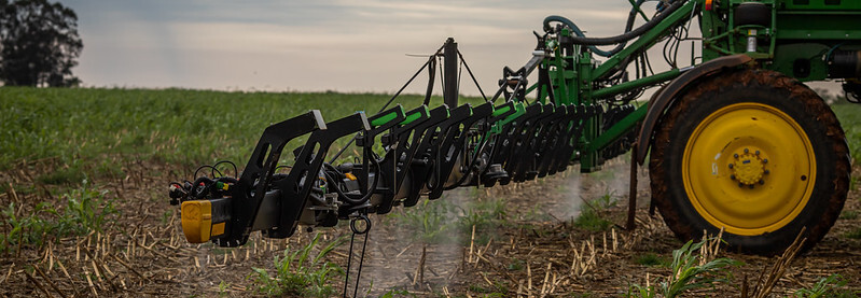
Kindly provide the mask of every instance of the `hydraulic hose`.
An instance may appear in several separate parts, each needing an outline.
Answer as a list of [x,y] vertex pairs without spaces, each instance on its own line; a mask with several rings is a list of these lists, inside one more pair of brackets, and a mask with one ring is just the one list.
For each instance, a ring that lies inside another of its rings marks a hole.
[[[685,1],[676,1],[656,17],[634,30],[629,30],[633,25],[637,8],[633,8],[626,25],[626,32],[617,36],[601,38],[589,38],[580,30],[578,26],[568,19],[560,16],[548,16],[544,21],[545,30],[549,30],[551,22],[560,22],[566,25],[572,29],[576,36],[571,37],[574,44],[589,46],[593,53],[605,57],[609,57],[624,48],[626,42],[640,36],[650,30],[683,5]],[[609,51],[603,51],[594,47],[604,45],[613,45],[618,43],[617,47]],[[646,2],[643,0],[638,0],[637,5]]]
[[[569,19],[555,15],[547,16],[543,23],[545,31],[549,31],[552,28],[548,25],[553,22],[559,22],[564,24],[573,30],[576,36],[585,37],[585,35],[579,27]],[[631,31],[636,17],[638,7],[648,0],[638,0],[635,7],[632,7],[627,20],[624,32],[626,33]],[[622,50],[627,43],[623,43],[608,51],[603,51],[594,46],[589,46],[593,53],[603,57],[609,57]]]
[[[338,186],[334,184],[335,179],[328,173],[324,171],[324,175],[330,180],[333,181],[332,189],[334,189],[341,199],[353,205],[360,205],[366,202],[373,194],[378,185],[379,177],[375,178],[370,189],[367,194],[358,199],[351,198],[342,191]],[[379,169],[379,163],[375,157],[371,156],[370,160],[376,169]],[[380,175],[378,170],[375,175],[376,176]],[[327,165],[330,167],[332,165]]]

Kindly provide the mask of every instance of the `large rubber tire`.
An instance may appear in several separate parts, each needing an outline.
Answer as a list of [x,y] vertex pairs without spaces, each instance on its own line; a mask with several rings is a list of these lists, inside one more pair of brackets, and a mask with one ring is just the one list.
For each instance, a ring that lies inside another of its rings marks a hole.
[[819,96],[802,83],[776,72],[763,70],[743,70],[718,75],[697,83],[678,99],[659,123],[653,140],[650,164],[652,198],[671,230],[683,241],[701,239],[704,231],[714,236],[724,227],[724,238],[732,251],[769,255],[784,252],[804,227],[806,240],[803,250],[807,251],[823,238],[837,219],[844,205],[849,183],[850,161],[844,133],[835,115]]

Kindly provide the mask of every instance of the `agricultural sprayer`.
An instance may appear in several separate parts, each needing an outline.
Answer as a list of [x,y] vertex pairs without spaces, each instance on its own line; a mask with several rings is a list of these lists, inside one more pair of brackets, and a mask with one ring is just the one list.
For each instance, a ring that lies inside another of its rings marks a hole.
[[[553,175],[578,162],[582,172],[598,171],[605,160],[632,151],[632,170],[648,161],[653,206],[658,209],[669,227],[681,239],[696,239],[722,230],[730,249],[759,254],[782,252],[802,232],[808,249],[822,239],[840,214],[849,188],[850,158],[843,130],[829,106],[802,81],[840,80],[850,102],[861,98],[861,2],[846,0],[680,0],[658,1],[630,0],[633,5],[623,34],[607,38],[588,38],[572,21],[555,15],[545,18],[530,60],[520,69],[505,68],[496,91],[480,105],[457,104],[463,66],[472,74],[451,38],[429,58],[416,75],[428,70],[429,80],[425,105],[410,108],[395,104],[398,94],[377,114],[358,113],[326,123],[318,111],[311,111],[266,128],[244,170],[231,177],[223,175],[195,176],[193,181],[171,184],[170,195],[176,205],[181,203],[182,227],[189,242],[210,242],[227,247],[243,245],[254,230],[272,238],[288,238],[301,226],[334,226],[341,220],[350,220],[353,233],[364,234],[370,229],[369,214],[386,214],[398,206],[411,207],[424,198],[439,199],[444,191],[458,187],[506,185]],[[651,65],[649,49],[662,47],[669,70],[655,73]],[[332,145],[341,138],[349,138],[348,150],[356,155],[352,162],[336,163],[344,150],[335,154]],[[439,69],[444,105],[428,107]],[[696,45],[700,55],[683,64],[678,61],[679,48]],[[306,143],[300,146],[282,158],[286,143],[301,137]],[[656,88],[648,102],[635,102],[647,88]],[[632,227],[636,193],[631,195],[628,227]],[[640,7],[647,3],[656,4],[651,18]],[[698,27],[702,37],[692,37],[692,26]],[[281,159],[290,159],[289,166],[278,166]],[[640,17],[642,26],[632,28]]]

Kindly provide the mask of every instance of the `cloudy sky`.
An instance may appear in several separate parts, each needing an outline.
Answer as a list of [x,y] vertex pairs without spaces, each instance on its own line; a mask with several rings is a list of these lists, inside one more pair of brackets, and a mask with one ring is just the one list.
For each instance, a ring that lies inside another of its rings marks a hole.
[[[89,86],[162,88],[169,87],[226,90],[314,91],[333,90],[348,92],[395,92],[420,66],[425,60],[407,55],[429,55],[450,36],[457,40],[461,51],[485,89],[492,89],[504,66],[519,67],[528,60],[535,43],[532,30],[540,30],[544,16],[556,14],[571,18],[591,36],[615,35],[621,31],[629,8],[628,0],[555,0],[533,1],[495,0],[448,1],[340,0],[259,0],[251,1],[219,0],[153,0],[143,1],[121,0],[60,0],[78,13],[79,30],[85,46],[75,73]],[[474,90],[463,87],[464,93],[476,94]],[[421,92],[422,88],[417,85],[411,92]]]

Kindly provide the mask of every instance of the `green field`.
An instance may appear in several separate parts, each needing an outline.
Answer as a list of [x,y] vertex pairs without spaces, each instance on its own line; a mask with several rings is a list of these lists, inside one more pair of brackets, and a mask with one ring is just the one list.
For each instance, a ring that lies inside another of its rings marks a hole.
[[[313,109],[319,109],[328,121],[360,111],[376,112],[391,96],[382,94],[302,93],[228,92],[171,89],[163,90],[109,89],[41,89],[4,87],[0,94],[0,170],[7,170],[22,162],[44,159],[57,159],[63,166],[60,172],[46,173],[42,180],[51,184],[80,181],[83,175],[104,175],[117,174],[116,159],[132,158],[182,164],[190,167],[225,159],[234,161],[241,166],[246,162],[262,131],[269,125]],[[854,158],[859,156],[861,145],[861,105],[840,103],[835,110],[846,132]],[[417,107],[424,96],[406,95],[395,100],[408,108]],[[286,150],[290,150],[304,141],[299,139],[289,145]],[[439,105],[442,99],[434,97],[430,105]],[[482,99],[468,98],[460,100],[476,103]]]
[[853,161],[853,166],[861,156],[861,105],[849,103],[844,100],[839,100],[836,104],[832,105],[832,109],[837,116],[845,132]]
[[[285,262],[272,261],[274,256],[295,256],[298,251],[270,244],[281,242],[258,239],[243,247],[227,251],[208,244],[197,245],[183,242],[178,209],[167,204],[166,182],[190,176],[196,166],[232,159],[241,170],[266,126],[317,108],[329,122],[358,111],[377,112],[391,95],[377,94],[227,92],[184,90],[66,89],[0,88],[0,234],[0,263],[19,267],[4,269],[15,278],[0,288],[0,295],[38,294],[25,275],[36,275],[35,268],[53,269],[53,258],[43,258],[50,254],[70,266],[69,278],[59,270],[48,271],[46,280],[64,280],[58,287],[67,292],[99,292],[101,297],[123,292],[108,288],[109,281],[96,283],[100,288],[92,287],[88,256],[77,250],[95,252],[108,245],[114,256],[98,255],[94,259],[114,266],[121,279],[141,286],[127,291],[177,292],[174,280],[183,281],[182,295],[240,297],[269,288],[274,281],[316,277],[321,271],[312,265],[282,271]],[[611,167],[592,175],[557,175],[526,186],[471,189],[461,195],[407,209],[398,209],[393,215],[377,217],[382,234],[402,236],[374,241],[390,250],[388,256],[404,254],[400,267],[416,266],[425,253],[413,242],[428,242],[434,252],[453,247],[452,261],[458,264],[473,241],[485,251],[509,250],[497,257],[502,267],[491,269],[470,264],[456,279],[463,282],[454,292],[492,293],[510,297],[518,284],[505,276],[529,277],[536,268],[548,268],[545,273],[535,273],[539,279],[550,272],[546,259],[567,253],[564,263],[571,259],[573,242],[585,253],[585,242],[601,238],[625,215],[607,185],[628,177]],[[650,236],[629,250],[614,250],[595,271],[611,268],[645,274],[646,268],[655,275],[670,276],[668,266],[678,245],[661,223],[640,229]],[[845,212],[826,241],[819,245],[826,251],[859,247],[857,182],[855,178]],[[827,287],[841,282],[823,279],[845,277],[857,288],[857,273],[827,264],[857,262],[856,255],[830,254],[809,256],[808,263],[829,269],[805,275],[807,284],[828,280]],[[853,157],[861,158],[861,105],[840,102],[832,106],[844,127]],[[580,199],[593,201],[590,211],[569,222],[555,217],[562,208],[544,203],[579,199],[569,195],[578,192]],[[742,276],[755,276],[772,260],[753,256],[729,255],[750,264],[721,271]],[[601,292],[623,283],[613,271],[602,271],[603,282],[591,281],[585,291]],[[419,106],[424,96],[410,95],[395,100],[407,109]],[[317,282],[326,289],[340,288],[340,274]],[[291,164],[289,151],[305,142],[299,139],[287,145],[282,163]],[[143,272],[140,276],[122,268],[118,255]],[[300,248],[311,240],[298,236],[285,242]],[[332,240],[348,229],[319,230]],[[381,278],[376,288],[391,293],[398,292]],[[785,294],[807,289],[794,284],[782,286]],[[552,265],[560,274],[569,275],[568,266]],[[346,245],[331,244],[344,257]],[[345,258],[328,256],[343,268]],[[481,103],[479,98],[465,98],[461,102]],[[288,274],[270,279],[268,271]],[[441,98],[432,98],[431,106],[441,105]],[[528,243],[541,243],[539,253]],[[575,176],[585,183],[569,184]],[[428,296],[444,291],[436,288]]]
[[[193,166],[225,159],[234,161],[241,166],[246,162],[263,130],[269,125],[314,109],[319,109],[326,120],[330,121],[360,111],[366,111],[370,116],[380,109],[391,96],[382,94],[226,92],[171,89],[161,90],[91,89],[41,89],[4,87],[0,94],[0,170],[7,170],[22,162],[49,158],[59,160],[64,169],[58,173],[46,173],[42,180],[51,184],[80,181],[83,174],[98,176],[116,174],[116,159],[135,158]],[[425,97],[416,95],[399,96],[396,101],[408,109],[419,106]],[[441,98],[433,97],[430,106],[440,105]],[[460,101],[479,102],[477,98],[467,98]],[[298,145],[304,141],[298,138],[294,143]],[[284,150],[293,150],[292,143]]]

